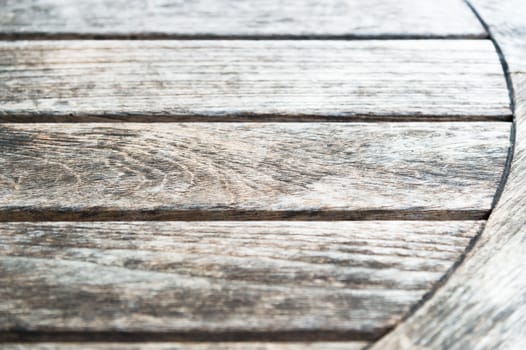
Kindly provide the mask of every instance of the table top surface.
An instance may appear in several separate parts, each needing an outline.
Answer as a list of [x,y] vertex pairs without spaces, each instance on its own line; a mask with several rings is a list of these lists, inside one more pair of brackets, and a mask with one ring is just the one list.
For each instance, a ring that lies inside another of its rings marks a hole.
[[520,275],[525,247],[522,162],[521,119],[525,110],[524,70],[526,24],[515,12],[526,5],[519,0],[431,1],[391,0],[265,1],[116,1],[0,0],[0,339],[7,349],[125,349],[131,347],[143,349],[361,349],[372,346],[384,349],[427,348],[512,348],[526,339],[525,278]]

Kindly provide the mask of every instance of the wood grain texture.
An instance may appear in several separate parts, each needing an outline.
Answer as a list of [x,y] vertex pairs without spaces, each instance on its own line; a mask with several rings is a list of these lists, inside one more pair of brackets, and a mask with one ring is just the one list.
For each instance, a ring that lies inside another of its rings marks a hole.
[[1,350],[102,350],[362,350],[369,344],[366,342],[325,342],[305,343],[285,342],[281,343],[277,342],[272,343],[268,342],[237,342],[229,342],[191,343],[187,342],[179,343],[174,342],[166,343],[86,343],[35,343],[31,344],[23,343],[1,344]]
[[0,125],[1,166],[0,220],[104,220],[173,219],[196,220],[235,219],[341,219],[402,218],[453,219],[486,218],[504,168],[508,152],[511,123],[502,122],[474,123],[229,123],[29,124],[4,124]]
[[0,42],[0,121],[80,121],[121,120],[135,121],[260,120],[285,120],[296,121],[304,119],[342,120],[357,119],[409,119],[510,120],[511,114],[504,75],[491,41],[482,40],[389,40],[385,41],[44,41]]
[[254,1],[204,0],[190,1],[148,0],[91,0],[87,1],[61,0],[0,0],[0,32],[5,37],[25,38],[32,37],[109,37],[117,38],[143,37],[224,37],[264,37],[268,38],[285,37],[369,37],[373,36],[386,37],[486,37],[484,29],[461,0],[443,0],[439,2],[428,0],[413,1],[409,0],[325,0],[321,2],[312,0],[295,0],[286,2],[275,0]]
[[374,349],[526,349],[526,154],[526,75],[523,70],[526,59],[526,48],[524,41],[526,34],[526,2],[514,0],[470,0],[475,9],[488,25],[508,64],[515,102],[516,136],[514,155],[504,191],[482,234],[473,251],[467,256],[466,260],[434,297],[405,322],[376,345]]
[[198,340],[253,339],[301,341],[311,340],[371,340],[386,332],[444,276],[482,228],[482,221],[432,222],[373,221],[361,222],[274,222],[173,222],[5,223],[0,225],[0,340],[42,340],[94,340]]

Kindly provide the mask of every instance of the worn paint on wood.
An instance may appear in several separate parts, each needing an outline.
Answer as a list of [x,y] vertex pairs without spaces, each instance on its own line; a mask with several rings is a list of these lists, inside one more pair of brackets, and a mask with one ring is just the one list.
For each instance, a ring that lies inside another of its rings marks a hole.
[[526,75],[524,69],[526,58],[526,48],[524,41],[526,34],[526,25],[524,18],[526,2],[516,0],[470,0],[475,9],[487,23],[508,64],[515,102],[516,134],[515,150],[506,185],[499,201],[474,249],[467,257],[465,261],[433,298],[391,334],[377,344],[376,349],[474,349],[526,349],[526,154]]
[[[68,331],[73,339],[166,339],[206,340],[227,338],[232,334],[243,339],[252,337],[278,340],[335,339],[374,339],[395,325],[406,312],[423,297],[432,286],[445,275],[480,230],[483,222],[469,221],[441,222],[380,222],[347,222],[181,222],[5,223],[0,226],[0,339],[14,339],[21,334],[26,339],[68,337]],[[119,338],[117,332],[125,332],[125,338]]]
[[506,162],[509,144],[510,123],[502,122],[480,123],[245,123],[61,124],[4,124],[0,127],[1,165],[0,220],[97,220],[178,219],[193,220],[230,219],[370,219],[374,218],[484,219],[489,211]]
[[285,2],[277,0],[256,1],[200,0],[186,1],[152,0],[87,0],[81,1],[67,0],[1,0],[0,34],[6,37],[24,38],[31,37],[112,37],[117,38],[144,37],[221,37],[225,38],[238,37],[347,37],[417,37],[485,37],[486,33],[469,9],[461,0],[421,0],[417,1],[407,0],[326,0],[322,1],[306,0],[290,0]]
[[511,114],[505,80],[497,55],[491,42],[479,40],[419,40],[385,41],[42,41],[0,42],[0,121],[89,121],[112,120],[146,121],[249,120],[299,120],[400,119],[510,120]]

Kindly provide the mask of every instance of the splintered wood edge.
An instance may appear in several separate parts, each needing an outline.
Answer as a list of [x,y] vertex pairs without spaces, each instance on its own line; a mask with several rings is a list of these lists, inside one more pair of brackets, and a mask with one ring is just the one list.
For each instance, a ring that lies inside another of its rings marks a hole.
[[524,63],[526,59],[526,23],[524,19],[526,3],[520,0],[470,0],[472,7],[486,25],[502,55],[503,65],[507,71],[514,102],[516,140],[513,158],[504,190],[481,236],[473,249],[467,256],[464,262],[444,285],[438,289],[435,295],[404,322],[373,346],[373,349],[519,349],[526,347],[526,278],[524,273],[526,266],[526,71]]

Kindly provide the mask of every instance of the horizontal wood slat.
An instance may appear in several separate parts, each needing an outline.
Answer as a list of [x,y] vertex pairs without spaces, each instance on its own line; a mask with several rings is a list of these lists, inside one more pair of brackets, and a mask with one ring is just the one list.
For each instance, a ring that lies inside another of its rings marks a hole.
[[[5,223],[0,225],[0,338],[14,340],[21,332],[26,340],[35,337],[119,340],[148,339],[220,340],[233,334],[239,339],[305,340],[322,338],[347,340],[374,339],[389,329],[447,273],[482,227],[479,221],[427,222],[373,221],[347,222],[175,222]],[[138,332],[126,335],[121,339],[118,332]]]
[[472,123],[228,123],[30,124],[0,124],[0,168],[0,220],[100,220],[175,219],[192,220],[235,219],[339,219],[406,218],[449,219],[484,218],[490,210],[507,159],[511,123],[502,122]]
[[337,120],[362,119],[420,119],[509,120],[511,116],[505,78],[495,50],[490,41],[474,40],[421,40],[385,41],[44,41],[0,42],[0,121],[80,121],[121,120],[137,121],[260,120],[285,120],[320,119]]
[[73,1],[49,0],[1,0],[0,34],[9,37],[124,37],[253,37],[327,36],[364,37],[374,36],[387,37],[412,36],[427,37],[432,36],[485,37],[486,33],[469,9],[461,0],[443,0],[439,2],[432,0],[371,0],[367,1],[353,0],[335,0],[313,1],[296,0],[283,2],[278,0],[254,1],[200,0],[196,1],[96,0]]

